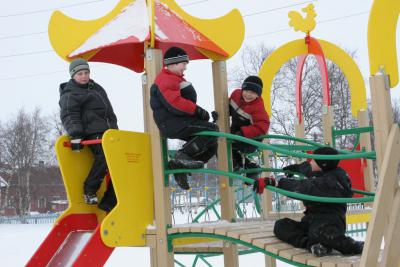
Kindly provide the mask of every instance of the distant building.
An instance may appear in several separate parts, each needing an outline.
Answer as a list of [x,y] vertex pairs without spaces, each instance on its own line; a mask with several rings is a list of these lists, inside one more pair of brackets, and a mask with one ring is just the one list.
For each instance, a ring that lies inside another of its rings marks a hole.
[[[31,175],[30,184],[31,190],[30,211],[42,213],[57,212],[65,210],[68,206],[68,204],[65,189],[62,180],[60,171],[57,166],[47,166],[39,165],[32,170]],[[10,216],[18,214],[18,190],[16,180],[10,179],[10,173],[4,170],[4,165],[3,168],[3,173],[0,173],[0,207],[5,207],[0,210],[0,215]],[[6,195],[8,196],[6,201]]]

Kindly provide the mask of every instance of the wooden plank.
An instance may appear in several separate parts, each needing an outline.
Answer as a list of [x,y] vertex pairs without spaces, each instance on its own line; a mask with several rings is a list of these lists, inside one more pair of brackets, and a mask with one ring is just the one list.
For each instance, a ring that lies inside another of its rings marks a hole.
[[250,243],[254,243],[252,242],[257,239],[270,238],[275,238],[274,233],[271,231],[266,231],[268,232],[255,233],[251,233],[240,235],[240,240]]
[[252,243],[253,245],[262,249],[265,249],[265,245],[267,244],[271,244],[282,243],[282,241],[273,236],[269,237],[262,238],[254,239],[253,238]]
[[400,144],[399,140],[400,136],[398,124],[393,124],[389,137],[385,154],[381,170],[379,174],[380,179],[378,185],[369,226],[363,252],[361,259],[360,266],[373,267],[377,266],[378,258],[383,234],[386,229],[392,206],[394,192],[393,188],[396,188],[397,176],[397,170],[399,159]]
[[[306,254],[302,254],[294,255],[292,259],[293,261],[298,262],[304,264],[309,264],[308,262],[309,260],[313,260],[314,258],[318,258],[311,254],[312,253],[307,252]],[[317,266],[319,266],[318,264]]]
[[287,259],[292,260],[293,260],[294,256],[301,255],[309,254],[309,252],[307,250],[299,248],[292,248],[294,249],[283,250],[279,253],[279,257],[280,256]]
[[265,250],[275,254],[278,255],[279,255],[279,252],[283,250],[291,249],[295,248],[293,246],[287,243],[282,242],[280,243],[266,243],[264,248]]

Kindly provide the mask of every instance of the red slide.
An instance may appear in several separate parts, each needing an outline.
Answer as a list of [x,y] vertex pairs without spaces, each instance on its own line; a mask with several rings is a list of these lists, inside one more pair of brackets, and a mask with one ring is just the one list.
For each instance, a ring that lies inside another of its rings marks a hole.
[[26,267],[57,266],[72,266],[76,267],[99,266],[103,266],[115,248],[106,246],[101,239],[100,230],[100,223],[99,225],[95,214],[72,214],[65,217],[55,225],[44,241],[26,265]]

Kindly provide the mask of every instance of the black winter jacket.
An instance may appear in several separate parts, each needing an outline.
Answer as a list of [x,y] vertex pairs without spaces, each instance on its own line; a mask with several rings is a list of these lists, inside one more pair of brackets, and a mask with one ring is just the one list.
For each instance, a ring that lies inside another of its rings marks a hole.
[[[351,190],[351,182],[346,172],[341,168],[339,167],[330,171],[312,172],[307,179],[299,180],[297,179],[283,178],[279,181],[278,186],[279,188],[290,191],[310,195],[322,197],[328,197],[351,198],[353,194]],[[344,221],[347,207],[347,204],[324,203],[309,201],[303,201],[304,205],[306,208],[305,215],[334,213],[340,216]]]
[[60,115],[63,126],[71,138],[87,138],[91,136],[104,133],[108,129],[118,129],[117,123],[117,119],[110,102],[104,89],[98,84],[91,80],[85,85],[80,85],[72,79],[71,80],[60,85],[60,99],[59,103],[61,110]]

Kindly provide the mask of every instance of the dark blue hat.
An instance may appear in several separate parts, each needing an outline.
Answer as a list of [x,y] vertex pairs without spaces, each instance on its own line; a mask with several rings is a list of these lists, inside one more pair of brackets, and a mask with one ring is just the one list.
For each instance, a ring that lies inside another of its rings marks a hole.
[[249,90],[254,92],[257,93],[258,96],[261,96],[263,87],[263,83],[261,79],[257,76],[248,76],[244,81],[242,85],[242,90]]
[[[315,159],[315,161],[320,168],[325,171],[333,170],[333,169],[337,168],[338,164],[339,164],[339,160],[318,159],[317,159]],[[339,154],[337,150],[333,148],[329,147],[320,147],[314,151],[314,154],[327,155],[335,155]]]

